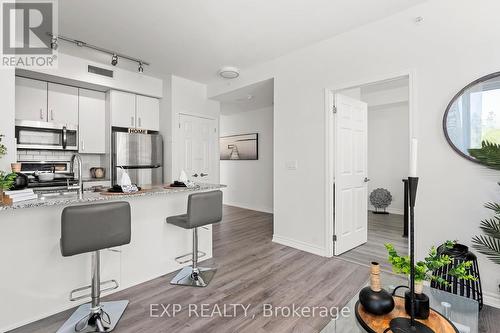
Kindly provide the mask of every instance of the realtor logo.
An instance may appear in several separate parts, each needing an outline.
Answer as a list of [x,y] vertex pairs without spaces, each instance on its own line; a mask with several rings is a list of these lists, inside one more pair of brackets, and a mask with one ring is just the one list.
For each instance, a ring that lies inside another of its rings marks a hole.
[[57,58],[56,51],[51,48],[53,36],[57,36],[56,31],[56,27],[57,21],[56,17],[57,3],[53,0],[9,1],[5,0],[1,2],[2,31],[1,35],[2,39],[2,67],[28,68],[32,67],[41,68],[55,68]]

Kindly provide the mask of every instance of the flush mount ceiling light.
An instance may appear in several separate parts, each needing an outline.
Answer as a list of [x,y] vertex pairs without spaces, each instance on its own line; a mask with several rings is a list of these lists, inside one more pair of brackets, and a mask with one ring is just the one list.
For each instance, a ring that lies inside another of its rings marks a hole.
[[229,66],[228,66],[220,69],[218,73],[220,77],[224,78],[225,79],[234,79],[238,77],[239,77],[239,69],[235,67]]

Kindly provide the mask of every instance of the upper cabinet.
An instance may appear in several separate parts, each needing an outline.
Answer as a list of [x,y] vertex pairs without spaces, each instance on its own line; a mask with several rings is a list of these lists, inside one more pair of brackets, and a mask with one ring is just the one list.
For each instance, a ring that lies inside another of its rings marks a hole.
[[73,124],[73,125],[78,124],[78,88],[59,84],[48,83],[48,121],[64,125]]
[[16,77],[16,88],[15,92],[16,98],[16,119],[58,123],[64,125],[78,125],[78,88],[36,80],[19,77]]
[[136,127],[136,100],[135,102],[136,95],[119,91],[114,91],[110,91],[110,106],[111,110],[112,126],[128,128],[132,128]]
[[79,141],[80,139],[79,150],[80,153],[96,154],[102,154],[106,153],[106,98],[105,93],[101,92],[83,89],[79,89]]
[[112,122],[112,126],[128,128],[137,128],[155,131],[159,130],[159,99],[118,91],[110,91],[110,105]]
[[138,95],[136,97],[136,114],[137,122],[136,127],[141,128],[157,131],[159,131],[159,99]]
[[36,80],[19,77],[16,77],[15,101],[16,119],[22,120],[43,121],[48,121],[47,114],[47,82]]

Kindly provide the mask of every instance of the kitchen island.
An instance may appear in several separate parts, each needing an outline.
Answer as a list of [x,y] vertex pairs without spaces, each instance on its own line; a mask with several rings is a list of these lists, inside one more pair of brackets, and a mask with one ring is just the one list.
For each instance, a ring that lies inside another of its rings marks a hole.
[[[87,301],[69,302],[68,295],[71,290],[90,284],[90,254],[86,254],[69,257],[62,257],[59,246],[61,212],[67,205],[98,204],[112,199],[130,202],[132,219],[132,235],[130,244],[116,248],[101,251],[101,281],[116,279],[120,286],[116,291],[121,290],[175,271],[186,265],[178,264],[174,258],[192,252],[192,236],[191,231],[165,224],[166,217],[186,213],[187,197],[190,193],[218,189],[225,186],[213,184],[199,184],[194,188],[171,188],[160,186],[145,188],[139,194],[110,195],[90,192],[85,192],[82,199],[69,195],[48,197],[0,207],[0,293],[2,300],[0,307],[0,332],[12,329],[78,305]],[[209,259],[212,255],[212,227],[199,229],[199,249],[207,254],[201,260]],[[170,282],[166,278],[165,285]]]

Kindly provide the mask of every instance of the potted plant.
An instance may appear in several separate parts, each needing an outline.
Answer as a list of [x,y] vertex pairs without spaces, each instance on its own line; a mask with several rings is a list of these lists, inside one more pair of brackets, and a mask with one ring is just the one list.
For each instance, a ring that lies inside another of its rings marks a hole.
[[[417,319],[426,319],[429,315],[429,298],[423,292],[424,281],[435,281],[440,284],[449,285],[445,278],[432,274],[434,271],[453,262],[452,258],[446,255],[439,255],[434,245],[429,251],[427,257],[422,261],[416,262],[414,267],[415,271],[415,289],[416,307],[415,314]],[[400,256],[397,252],[392,244],[388,243],[385,246],[389,255],[388,259],[392,266],[395,273],[410,276],[410,260],[409,256]],[[473,264],[470,260],[457,265],[447,272],[448,274],[463,280],[475,280],[474,276],[470,274],[470,268]],[[405,308],[407,313],[410,313],[410,291],[405,292]],[[445,244],[446,248],[453,248],[456,243],[455,241],[447,241]]]
[[4,203],[4,191],[9,190],[12,186],[14,183],[15,179],[18,175],[15,173],[10,173],[2,171],[0,171],[0,203]]

